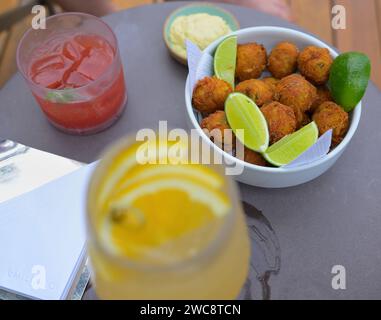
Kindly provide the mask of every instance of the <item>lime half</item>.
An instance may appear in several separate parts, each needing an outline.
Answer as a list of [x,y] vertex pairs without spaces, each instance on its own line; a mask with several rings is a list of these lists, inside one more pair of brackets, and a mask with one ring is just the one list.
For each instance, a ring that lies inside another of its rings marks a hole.
[[228,122],[233,131],[240,142],[250,149],[257,152],[265,152],[269,144],[269,133],[266,120],[264,116],[253,100],[252,100],[245,95],[240,93],[231,93],[228,97],[225,103],[225,110]]
[[225,39],[220,43],[215,53],[214,60],[214,68],[215,76],[220,79],[227,81],[234,89],[235,81],[236,55],[237,55],[237,36],[233,36]]
[[316,143],[318,136],[318,128],[315,122],[310,123],[298,131],[292,134],[287,136],[280,140],[276,143],[269,147],[263,155],[266,160],[272,164],[279,167],[288,164],[294,160]]
[[357,52],[348,52],[338,56],[333,63],[330,74],[329,84],[334,101],[339,104],[348,112],[352,111],[360,101],[364,95],[367,88],[370,77],[371,69],[371,64],[369,59],[365,54]]

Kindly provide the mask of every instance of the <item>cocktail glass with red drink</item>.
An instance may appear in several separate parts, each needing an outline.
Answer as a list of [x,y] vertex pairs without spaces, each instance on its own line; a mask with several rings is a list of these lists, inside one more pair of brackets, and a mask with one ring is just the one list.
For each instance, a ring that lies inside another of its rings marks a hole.
[[65,132],[75,134],[89,134],[98,132],[105,129],[114,123],[122,114],[127,98],[122,64],[115,34],[107,24],[98,18],[87,14],[77,13],[65,13],[52,16],[46,19],[46,29],[29,29],[20,41],[17,52],[17,58],[18,68],[26,80],[43,112],[54,126]]

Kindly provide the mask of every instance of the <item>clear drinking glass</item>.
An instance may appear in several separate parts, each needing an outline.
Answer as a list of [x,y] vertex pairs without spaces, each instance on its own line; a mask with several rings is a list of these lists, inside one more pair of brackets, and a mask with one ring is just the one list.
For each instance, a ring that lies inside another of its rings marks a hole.
[[91,15],[80,13],[65,13],[52,16],[46,19],[46,29],[30,29],[25,33],[18,46],[17,53],[17,60],[18,68],[24,77],[41,109],[52,124],[61,130],[73,134],[88,134],[98,132],[112,125],[120,116],[123,111],[127,98],[123,71],[116,37],[110,27],[100,19]]
[[[105,240],[104,228],[99,227],[99,221],[104,212],[97,204],[102,195],[101,191],[107,189],[109,193],[118,192],[107,186],[109,182],[116,182],[110,175],[111,170],[115,170],[120,174],[124,165],[126,169],[131,165],[130,161],[123,160],[123,156],[135,140],[128,138],[124,138],[107,151],[93,174],[88,188],[87,209],[88,251],[91,263],[92,277],[98,297],[103,299],[237,299],[248,273],[249,257],[249,244],[247,228],[237,189],[236,183],[224,175],[223,166],[208,165],[224,182],[223,192],[231,201],[231,208],[228,213],[215,224],[208,225],[191,233],[185,238],[177,238],[170,243],[170,253],[175,256],[179,254],[179,259],[170,260],[164,264],[159,264],[154,261],[138,261],[116,253]],[[194,249],[195,244],[198,249],[195,255],[188,257],[182,257],[183,253]],[[178,210],[178,219],[182,218],[182,209]],[[125,175],[126,181],[131,182],[133,178]],[[164,208],[156,207],[158,213]],[[140,173],[144,176],[145,171],[143,169]],[[180,177],[177,182],[182,183]],[[159,222],[156,228],[160,228]],[[114,168],[120,166],[118,170]]]

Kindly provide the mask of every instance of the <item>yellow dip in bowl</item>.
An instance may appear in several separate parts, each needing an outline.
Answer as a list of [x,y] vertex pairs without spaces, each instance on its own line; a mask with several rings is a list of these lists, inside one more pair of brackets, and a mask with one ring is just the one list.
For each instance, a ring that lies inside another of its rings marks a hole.
[[185,40],[188,39],[198,46],[202,50],[206,48],[211,43],[217,39],[233,31],[232,30],[223,18],[205,13],[198,13],[184,16],[178,16],[173,22],[169,30],[172,49],[176,54],[186,60],[186,49]]

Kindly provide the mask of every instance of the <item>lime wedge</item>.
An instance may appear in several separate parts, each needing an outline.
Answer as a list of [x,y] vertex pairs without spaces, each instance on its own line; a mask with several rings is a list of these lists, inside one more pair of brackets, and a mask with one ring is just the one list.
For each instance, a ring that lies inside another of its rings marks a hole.
[[266,160],[272,164],[279,167],[288,164],[294,160],[316,143],[318,136],[318,128],[315,122],[311,122],[311,123],[305,126],[301,129],[294,133],[285,137],[269,147],[263,155]]
[[264,116],[253,100],[252,100],[242,93],[231,93],[225,102],[225,110],[228,122],[238,140],[248,148],[257,152],[264,152],[268,148],[269,142],[269,133],[266,120]]
[[233,36],[225,39],[220,43],[215,53],[214,60],[214,68],[215,76],[220,79],[224,80],[230,84],[231,84],[234,89],[235,81],[236,55],[237,55],[237,36]]

